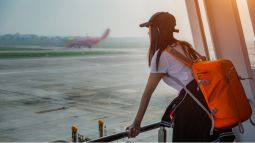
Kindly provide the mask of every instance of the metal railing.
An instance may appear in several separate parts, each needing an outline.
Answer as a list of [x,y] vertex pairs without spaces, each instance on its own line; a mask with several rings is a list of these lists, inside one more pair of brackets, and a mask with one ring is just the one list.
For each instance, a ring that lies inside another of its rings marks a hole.
[[[128,135],[127,131],[125,131],[111,135],[88,141],[82,137],[82,135],[79,135],[77,131],[79,130],[75,127],[72,127],[72,141],[75,142],[85,142],[87,141],[87,143],[98,142],[109,142],[114,141],[128,137]],[[152,130],[159,128],[160,128],[158,132],[158,142],[166,142],[166,131],[165,127],[160,125],[160,122],[156,122],[158,123],[151,124],[143,127],[141,127],[140,133],[146,132]]]

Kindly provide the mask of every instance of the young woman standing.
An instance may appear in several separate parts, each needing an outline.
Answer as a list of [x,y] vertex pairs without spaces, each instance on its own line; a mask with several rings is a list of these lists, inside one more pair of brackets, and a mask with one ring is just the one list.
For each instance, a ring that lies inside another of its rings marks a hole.
[[141,24],[140,27],[146,27],[149,29],[150,43],[150,47],[148,51],[148,61],[150,68],[150,74],[143,95],[141,99],[139,108],[133,123],[127,128],[129,137],[132,138],[136,137],[140,131],[140,126],[151,97],[158,84],[161,79],[168,85],[179,91],[179,95],[171,102],[162,118],[161,125],[170,127],[173,126],[173,135],[172,141],[177,142],[183,142],[190,141],[195,142],[200,141],[204,142],[213,141],[233,141],[235,137],[233,134],[231,129],[214,130],[213,135],[210,135],[211,121],[208,115],[189,95],[183,88],[183,87],[170,77],[175,78],[188,88],[197,98],[209,112],[209,110],[202,94],[198,87],[198,86],[192,75],[192,72],[189,66],[180,61],[166,51],[172,48],[194,60],[200,58],[190,51],[187,50],[183,47],[192,47],[188,42],[177,40],[174,36],[174,32],[179,32],[179,30],[175,29],[176,21],[174,16],[167,12],[158,12],[153,15],[148,22]]

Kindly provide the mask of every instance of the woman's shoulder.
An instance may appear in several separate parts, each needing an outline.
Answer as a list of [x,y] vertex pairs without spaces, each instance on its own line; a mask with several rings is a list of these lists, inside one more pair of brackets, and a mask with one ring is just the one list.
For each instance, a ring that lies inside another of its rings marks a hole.
[[[160,59],[163,59],[170,56],[168,52],[167,53],[166,49],[162,51],[160,55]],[[154,53],[153,58],[156,59],[159,54],[158,55],[159,51],[160,50],[158,50]]]

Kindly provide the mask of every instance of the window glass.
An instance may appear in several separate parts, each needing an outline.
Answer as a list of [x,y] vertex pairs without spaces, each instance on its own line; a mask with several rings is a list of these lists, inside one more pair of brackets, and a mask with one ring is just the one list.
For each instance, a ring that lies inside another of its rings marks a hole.
[[215,60],[216,58],[213,45],[211,36],[209,27],[206,15],[206,13],[204,5],[204,1],[202,0],[198,0],[200,10],[203,24],[204,28],[203,26],[205,33],[205,35],[207,43],[210,56],[211,61],[212,60]]
[[[78,127],[78,133],[90,139],[99,138],[98,121],[103,120],[104,135],[109,135],[123,131],[134,120],[139,104],[149,73],[149,69],[147,61],[147,51],[149,44],[148,29],[138,27],[141,23],[148,21],[152,14],[161,11],[168,11],[175,16],[180,33],[175,35],[178,39],[185,40],[193,44],[186,8],[184,0],[78,0],[74,1],[68,0],[0,0],[0,109],[1,131],[0,136],[3,141],[23,141],[27,142],[34,141],[42,142],[60,140],[71,141],[71,134],[70,127],[75,123]],[[154,123],[159,121],[170,101],[177,96],[177,91],[161,82],[155,92],[144,118],[143,125]],[[150,141],[157,142],[158,130],[154,130],[142,134],[133,141],[145,142]],[[168,129],[167,141],[171,141],[171,129]],[[119,141],[127,141],[126,138]]]
[[241,0],[237,0],[237,2],[239,13],[241,20],[242,27],[245,39],[248,52],[250,60],[251,65],[254,69],[255,67],[255,38],[251,21],[251,19],[248,8],[246,0],[245,1]]

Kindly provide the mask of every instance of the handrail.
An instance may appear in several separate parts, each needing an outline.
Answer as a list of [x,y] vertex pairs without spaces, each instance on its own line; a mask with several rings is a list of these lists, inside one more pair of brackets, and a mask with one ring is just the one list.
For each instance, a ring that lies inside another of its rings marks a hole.
[[[121,139],[127,137],[128,137],[128,135],[127,131],[123,131],[125,132],[122,132],[115,134],[107,136],[92,140],[91,140],[86,143],[97,142],[109,142]],[[149,131],[160,127],[160,122],[156,122],[158,123],[151,124],[143,127],[141,127],[140,132],[140,133]]]

